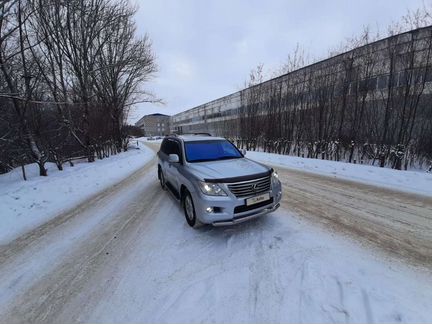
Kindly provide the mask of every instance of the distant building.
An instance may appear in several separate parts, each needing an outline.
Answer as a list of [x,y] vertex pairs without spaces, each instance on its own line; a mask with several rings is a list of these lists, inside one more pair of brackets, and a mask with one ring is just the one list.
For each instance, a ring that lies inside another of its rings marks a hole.
[[153,113],[155,114],[146,115],[142,117],[139,121],[134,124],[143,130],[145,136],[162,136],[170,134],[170,116],[163,114],[157,113]]

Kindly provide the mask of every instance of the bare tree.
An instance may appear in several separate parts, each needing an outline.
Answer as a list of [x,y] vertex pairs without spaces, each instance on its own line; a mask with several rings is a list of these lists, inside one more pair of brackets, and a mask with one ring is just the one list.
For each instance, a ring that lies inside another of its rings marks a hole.
[[35,45],[27,42],[27,37],[24,25],[28,20],[32,13],[31,9],[26,1],[22,0],[15,1],[6,1],[1,4],[0,9],[0,69],[19,122],[21,141],[26,145],[28,154],[32,161],[38,164],[41,176],[46,176],[47,172],[45,168],[45,164],[48,158],[48,154],[40,139],[31,127],[30,120],[34,115],[32,116],[30,109],[34,104],[32,101],[35,88],[38,86],[39,78],[35,69],[34,62],[29,55],[29,48]]
[[45,162],[55,162],[60,171],[65,162],[85,155],[90,162],[96,157],[103,158],[127,148],[127,133],[124,127],[130,106],[137,102],[159,101],[144,89],[143,84],[149,81],[157,69],[148,34],[137,38],[134,20],[135,9],[125,0],[73,0],[69,1],[55,0],[9,0],[0,2],[0,106],[2,110],[0,125],[12,126],[18,131],[0,132],[0,151],[5,154],[0,160],[0,171],[4,172],[18,165],[35,162],[39,165],[41,175],[46,175]]
[[124,141],[126,135],[122,129],[127,117],[128,111],[128,107],[138,102],[153,102],[158,101],[152,94],[145,91],[141,86],[144,82],[148,82],[157,70],[154,54],[152,53],[151,44],[148,35],[144,35],[141,39],[137,39],[134,37],[136,28],[132,20],[135,10],[126,6],[121,2],[116,5],[116,22],[104,30],[98,38],[102,49],[98,58],[97,67],[93,76],[95,79],[93,83],[97,97],[107,108],[111,119],[113,134],[117,149],[126,148]]

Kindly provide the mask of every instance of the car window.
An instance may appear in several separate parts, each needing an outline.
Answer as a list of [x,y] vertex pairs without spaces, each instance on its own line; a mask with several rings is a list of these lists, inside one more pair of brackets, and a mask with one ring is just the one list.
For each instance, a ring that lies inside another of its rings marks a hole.
[[161,151],[167,155],[172,154],[177,154],[179,157],[180,161],[182,161],[182,152],[180,144],[178,141],[171,139],[168,139],[164,140],[161,146]]
[[179,143],[176,141],[172,141],[172,153],[169,154],[176,154],[180,157],[181,156],[181,152]]
[[226,140],[212,140],[208,141],[196,141],[186,142],[185,145],[186,160],[189,162],[196,162],[211,161],[229,159],[241,158],[243,156],[235,146],[230,142]]
[[167,142],[167,152],[168,156],[170,154],[174,154],[175,147],[174,143],[175,144],[172,140],[169,139]]
[[162,152],[166,154],[169,154],[167,153],[168,151],[168,140],[166,139],[164,139],[161,145],[161,149],[160,147],[161,152]]
[[236,156],[238,153],[238,149],[232,145],[228,145],[224,144],[223,146],[222,144],[222,149],[225,155],[234,156]]

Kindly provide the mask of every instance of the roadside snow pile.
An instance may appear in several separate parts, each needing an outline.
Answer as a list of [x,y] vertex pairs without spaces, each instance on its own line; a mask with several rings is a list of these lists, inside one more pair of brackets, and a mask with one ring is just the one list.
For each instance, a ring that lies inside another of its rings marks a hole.
[[48,177],[39,177],[38,168],[35,164],[26,166],[26,170],[28,181],[23,181],[20,167],[6,174],[0,175],[0,204],[1,208],[0,223],[0,245],[7,243],[28,231],[48,221],[62,212],[72,208],[78,204],[125,178],[143,166],[153,158],[154,154],[152,150],[141,144],[138,149],[132,147],[126,152],[101,160],[97,160],[93,163],[76,163],[74,168],[64,164],[64,171],[58,171],[54,163],[47,163]]
[[430,173],[415,171],[401,171],[385,168],[381,168],[376,166],[353,164],[350,163],[298,157],[267,153],[262,152],[248,151],[247,157],[253,160],[285,168],[293,169],[332,177],[354,181],[386,188],[407,192],[425,195],[432,196],[432,174]]
[[137,138],[134,140],[144,141],[142,142],[157,143],[161,143],[163,139],[162,135],[157,137],[143,137]]

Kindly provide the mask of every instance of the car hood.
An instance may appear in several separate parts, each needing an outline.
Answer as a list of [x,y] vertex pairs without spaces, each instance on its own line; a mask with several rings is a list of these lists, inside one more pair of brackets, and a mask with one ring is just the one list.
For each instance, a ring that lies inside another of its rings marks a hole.
[[190,171],[195,175],[203,180],[220,180],[220,182],[232,182],[246,180],[247,177],[255,178],[271,171],[271,168],[257,162],[244,158],[240,158],[238,159],[215,161],[192,163],[189,166]]

